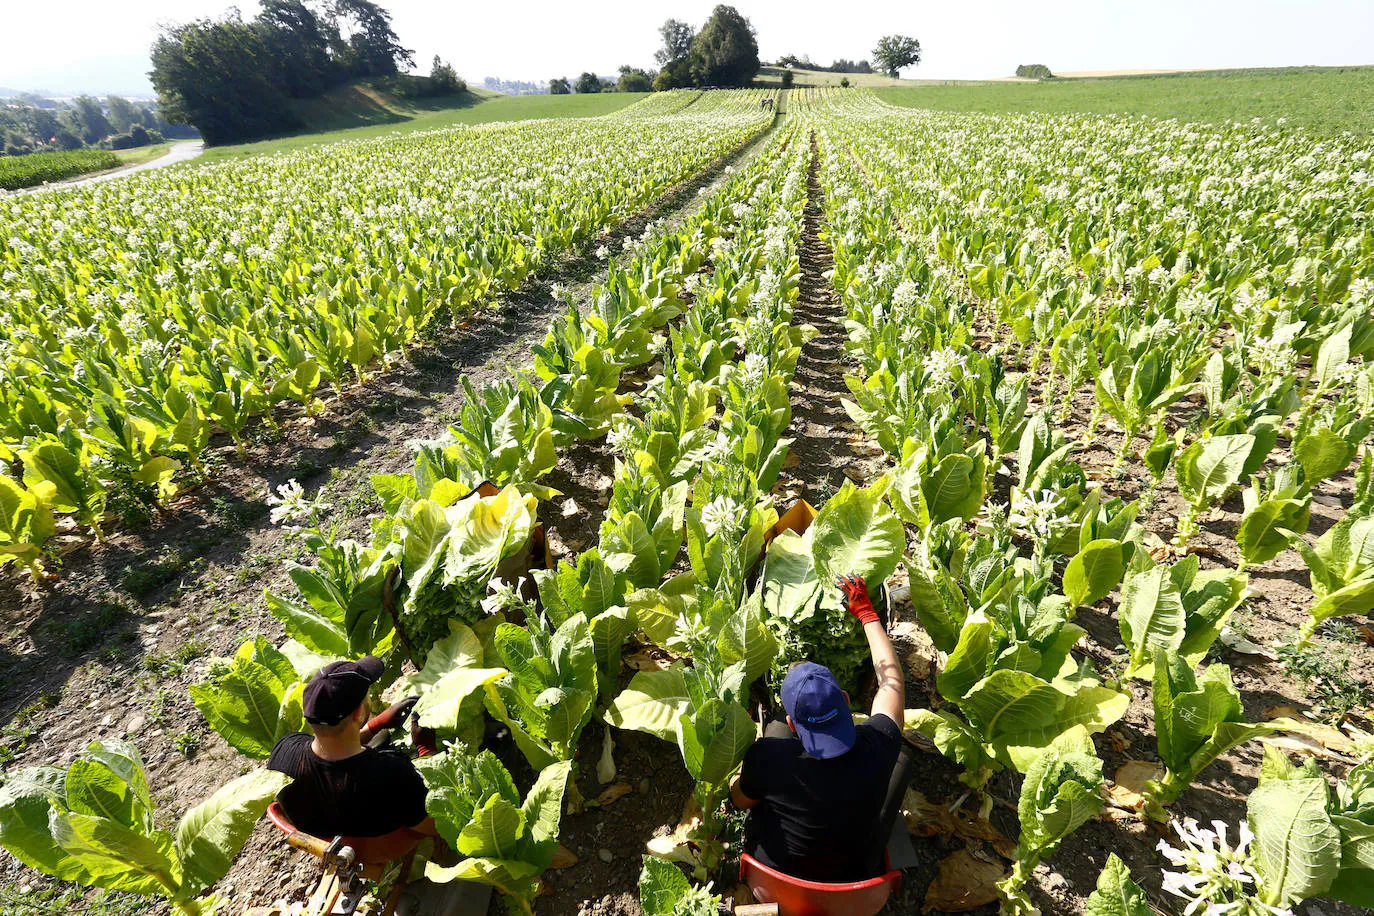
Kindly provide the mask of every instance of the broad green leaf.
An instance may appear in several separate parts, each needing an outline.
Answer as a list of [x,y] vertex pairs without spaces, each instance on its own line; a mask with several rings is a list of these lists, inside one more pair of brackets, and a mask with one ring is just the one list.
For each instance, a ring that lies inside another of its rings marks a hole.
[[1089,543],[1069,562],[1063,577],[1064,592],[1073,606],[1089,606],[1104,598],[1120,583],[1125,572],[1124,545],[1118,540],[1100,539]]
[[606,713],[606,721],[617,727],[645,732],[671,742],[677,742],[677,720],[691,708],[688,691],[680,666],[662,670],[647,670],[636,673],[627,687],[613,702]]
[[1171,579],[1168,567],[1156,566],[1144,571],[1132,574],[1126,578],[1118,611],[1119,625],[1123,641],[1129,650],[1133,667],[1143,665],[1149,658],[1150,650],[1155,647],[1177,651],[1183,642],[1186,628],[1186,620],[1181,596]]
[[1256,441],[1254,436],[1249,434],[1237,434],[1211,437],[1194,442],[1177,457],[1176,470],[1180,491],[1194,507],[1200,508],[1217,503],[1229,489],[1240,482],[1248,459]]
[[1084,908],[1085,916],[1151,916],[1152,912],[1147,896],[1142,888],[1132,880],[1126,864],[1113,852],[1099,876],[1095,890],[1087,898]]
[[525,819],[526,829],[526,843],[522,853],[522,859],[532,862],[542,869],[547,867],[558,844],[563,799],[572,771],[572,761],[563,761],[544,768],[529,791],[521,809]]
[[1263,882],[1265,900],[1273,905],[1284,906],[1325,893],[1339,872],[1341,864],[1341,837],[1326,810],[1329,791],[1325,778],[1293,774],[1294,778],[1261,778],[1260,784],[1250,795],[1247,802],[1248,822],[1255,836],[1254,852]]
[[92,885],[144,895],[163,893],[178,888],[179,870],[170,836],[161,831],[151,835],[136,832],[102,817],[67,812],[54,809],[50,816],[50,827],[54,841],[87,870]]
[[495,859],[515,859],[525,830],[525,816],[521,809],[500,796],[494,795],[482,806],[473,811],[472,820],[460,831],[457,850],[464,855]]
[[291,777],[266,769],[258,769],[236,779],[220,788],[208,799],[185,814],[178,825],[175,844],[183,875],[183,888],[194,895],[213,885],[226,875],[257,823],[280,790],[291,782]]
[[883,481],[862,491],[846,480],[840,491],[827,502],[813,522],[812,554],[815,567],[822,583],[832,583],[842,575],[851,574],[865,578],[871,590],[877,589],[893,572],[905,549],[905,533],[902,523],[882,501],[887,485]]
[[9,776],[0,789],[0,845],[22,862],[47,875],[88,885],[93,883],[92,873],[82,862],[65,852],[51,835],[49,818],[54,798],[63,799],[66,772],[54,767],[38,767],[21,770]]

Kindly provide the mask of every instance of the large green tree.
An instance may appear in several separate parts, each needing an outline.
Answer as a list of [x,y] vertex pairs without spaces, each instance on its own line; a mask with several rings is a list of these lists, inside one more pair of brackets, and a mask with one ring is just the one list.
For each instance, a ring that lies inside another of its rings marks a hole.
[[589,93],[599,93],[603,91],[603,85],[599,76],[591,72],[583,72],[577,79],[574,85],[575,91],[580,94]]
[[558,77],[550,81],[549,86],[549,92],[552,94],[570,94],[572,90],[569,80],[565,77]]
[[275,85],[288,95],[295,98],[315,97],[340,80],[342,72],[330,56],[329,38],[318,17],[302,0],[262,0],[261,9],[255,24],[261,34],[267,57],[271,65],[270,77]]
[[414,65],[413,53],[401,45],[391,26],[391,14],[370,0],[332,0],[329,7],[329,23],[335,59],[342,65],[350,76],[363,77],[391,75]]
[[220,20],[201,19],[180,25],[165,26],[153,46],[151,80],[158,93],[160,111],[168,120],[195,125],[208,144],[225,143],[266,136],[298,125],[284,92],[270,80],[269,52],[258,29],[243,22],[236,10]]
[[921,49],[918,39],[895,34],[882,37],[873,52],[874,64],[891,78],[897,78],[901,69],[920,63]]
[[733,7],[723,4],[715,7],[711,16],[693,41],[689,57],[693,79],[698,86],[744,87],[753,79],[760,67],[757,42],[752,24]]
[[661,65],[666,65],[674,62],[686,60],[690,52],[692,43],[696,33],[688,23],[670,17],[659,29],[663,42],[663,47],[655,53],[655,59]]

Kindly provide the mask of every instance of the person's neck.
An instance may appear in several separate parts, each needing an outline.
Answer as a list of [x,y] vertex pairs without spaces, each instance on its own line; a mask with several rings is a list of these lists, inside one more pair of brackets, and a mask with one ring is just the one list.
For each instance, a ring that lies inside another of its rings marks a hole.
[[320,758],[326,760],[342,760],[364,752],[358,730],[348,734],[336,736],[324,737],[315,735],[312,744],[312,751]]

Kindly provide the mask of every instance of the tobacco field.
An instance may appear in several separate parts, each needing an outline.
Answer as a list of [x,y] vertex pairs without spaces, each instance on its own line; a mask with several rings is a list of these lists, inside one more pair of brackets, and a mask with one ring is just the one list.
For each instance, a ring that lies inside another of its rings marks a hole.
[[1374,909],[1374,449],[1374,147],[1366,134],[1318,138],[1273,121],[1204,126],[1130,116],[944,113],[889,105],[865,90],[661,92],[609,116],[444,129],[151,172],[104,184],[0,199],[0,697],[0,912],[208,913],[305,898],[315,869],[260,818],[286,779],[261,767],[278,739],[300,729],[303,685],[326,662],[375,653],[388,663],[375,706],[412,694],[444,752],[418,761],[441,835],[460,855],[425,876],[493,885],[492,913],[704,915],[749,893],[736,882],[743,816],[728,805],[729,784],[791,662],[827,664],[863,710],[874,685],[866,644],[831,583],[850,572],[868,581],[907,669],[906,739],[920,750],[902,814],[918,858],[884,913],[1355,914]]

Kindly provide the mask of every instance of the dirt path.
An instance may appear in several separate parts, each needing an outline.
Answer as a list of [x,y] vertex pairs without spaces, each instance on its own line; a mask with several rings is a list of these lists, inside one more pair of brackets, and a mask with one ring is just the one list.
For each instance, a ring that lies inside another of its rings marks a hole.
[[814,133],[810,139],[812,154],[808,175],[808,194],[799,253],[800,279],[794,322],[814,326],[819,335],[803,347],[792,391],[793,419],[787,435],[794,438],[787,469],[780,476],[781,495],[787,497],[789,489],[817,507],[841,487],[847,476],[861,484],[882,473],[876,469],[882,462],[882,452],[850,420],[840,401],[850,395],[845,384],[845,314],[828,276],[835,266],[831,249],[823,236],[823,193],[819,179],[820,151]]
[[[267,488],[296,477],[309,489],[323,487],[343,534],[366,540],[376,504],[368,481],[372,474],[408,471],[412,459],[407,440],[436,436],[462,407],[461,376],[478,386],[532,362],[531,345],[541,341],[551,318],[567,306],[551,294],[556,282],[582,302],[605,271],[604,261],[589,255],[571,259],[454,328],[439,328],[403,362],[331,402],[320,417],[284,416],[276,433],[260,423],[245,461],[225,442],[212,451],[216,474],[209,483],[175,501],[162,518],[143,528],[113,532],[100,546],[74,539],[55,582],[36,588],[12,575],[0,583],[0,769],[35,764],[64,765],[92,739],[122,737],[135,742],[147,763],[163,826],[249,765],[204,724],[185,688],[202,677],[206,657],[230,654],[242,641],[260,633],[279,641],[282,627],[265,609],[264,588],[290,590],[282,560],[298,556],[299,548],[267,521]],[[311,866],[261,826],[222,887],[234,911],[305,887]],[[644,212],[590,244],[616,250],[655,221],[679,222],[696,209],[699,191],[726,179],[726,168],[757,152],[769,131],[765,131],[683,183]],[[45,879],[0,851],[0,885],[41,884]]]

